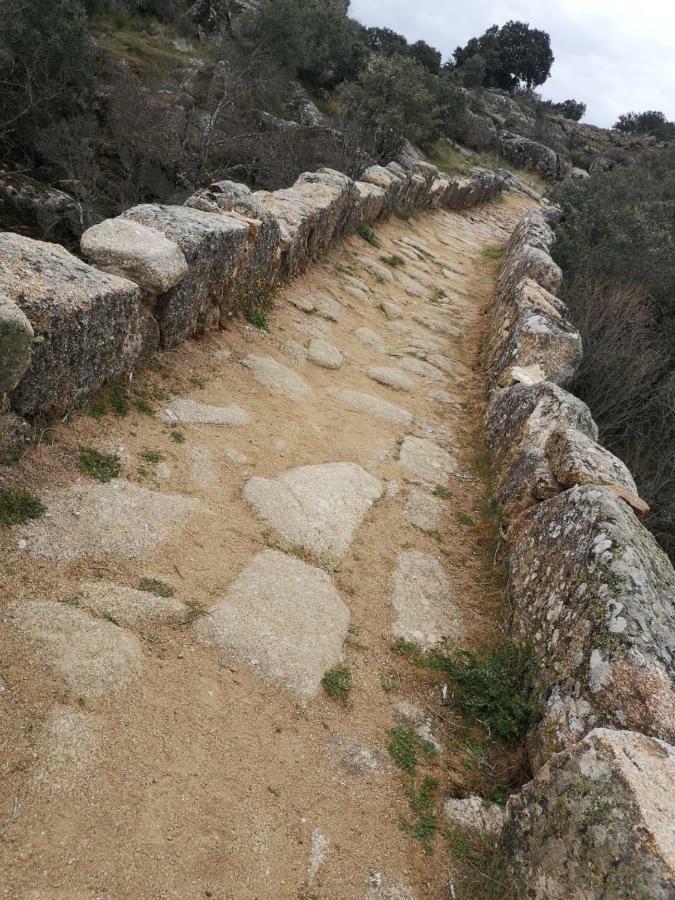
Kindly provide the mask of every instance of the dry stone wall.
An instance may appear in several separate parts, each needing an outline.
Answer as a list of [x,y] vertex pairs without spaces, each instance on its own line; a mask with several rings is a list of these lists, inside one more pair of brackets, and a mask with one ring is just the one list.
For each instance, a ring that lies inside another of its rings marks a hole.
[[509,242],[488,329],[485,358],[489,373],[485,436],[491,453],[495,489],[506,529],[514,642],[531,650],[541,720],[529,732],[527,743],[534,779],[509,801],[501,843],[512,879],[524,896],[539,898],[650,898],[675,896],[675,818],[672,811],[675,771],[675,571],[639,518],[647,509],[626,466],[598,443],[598,430],[586,405],[567,391],[581,363],[581,340],[556,294],[562,275],[550,256],[556,210],[536,208],[525,214]]
[[301,175],[291,188],[270,192],[252,192],[241,184],[223,181],[196,192],[183,206],[143,204],[89,229],[81,239],[82,260],[60,247],[10,233],[0,234],[0,431],[12,435],[25,433],[17,424],[22,416],[63,414],[110,379],[126,374],[155,350],[171,347],[226,323],[227,319],[257,302],[277,284],[300,273],[343,235],[375,223],[395,211],[443,207],[458,209],[490,201],[504,188],[500,176],[479,168],[468,178],[447,177],[431,165],[408,155],[385,167],[371,166],[357,182],[330,168]]

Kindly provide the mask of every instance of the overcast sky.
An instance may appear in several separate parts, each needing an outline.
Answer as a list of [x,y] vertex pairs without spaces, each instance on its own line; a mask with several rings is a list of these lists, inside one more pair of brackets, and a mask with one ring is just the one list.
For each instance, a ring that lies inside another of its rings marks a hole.
[[457,46],[482,33],[493,24],[503,24],[510,19],[517,19],[549,32],[555,59],[550,78],[539,90],[546,99],[559,101],[572,97],[588,104],[584,121],[603,126],[611,126],[621,112],[655,109],[663,111],[669,119],[675,120],[675,2],[663,0],[461,0],[451,3],[446,0],[352,0],[350,14],[364,24],[388,27],[403,34],[411,41],[423,39],[441,51],[445,61]]

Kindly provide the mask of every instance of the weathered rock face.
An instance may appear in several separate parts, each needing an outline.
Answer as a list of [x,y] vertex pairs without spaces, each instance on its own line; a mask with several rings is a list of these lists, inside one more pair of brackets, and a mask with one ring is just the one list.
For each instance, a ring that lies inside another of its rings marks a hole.
[[17,305],[28,320],[35,334],[30,365],[10,395],[13,408],[23,414],[28,415],[41,411],[63,411],[96,389],[106,380],[132,369],[143,348],[144,332],[138,287],[129,281],[103,273],[80,261],[61,247],[7,233],[0,235],[0,292]]
[[47,235],[55,235],[71,239],[82,231],[79,218],[77,201],[69,194],[21,174],[4,172],[0,172],[0,219],[3,228],[11,228],[34,237],[43,237]]
[[554,180],[560,177],[559,156],[553,149],[540,143],[512,133],[505,132],[500,136],[499,143],[500,154],[508,161],[519,168],[533,169],[541,175],[545,180]]
[[549,458],[547,450],[550,437],[559,429],[570,429],[594,442],[597,438],[597,428],[587,406],[575,397],[550,382],[543,381],[533,385],[519,384],[492,392],[485,415],[486,442],[491,453],[495,492],[502,508],[504,520],[509,523],[530,506],[556,495],[562,488]]
[[515,527],[509,558],[511,591],[514,607],[514,640],[531,647],[536,669],[535,679],[543,707],[543,718],[530,737],[531,756],[535,769],[552,754],[580,739],[593,726],[607,726],[632,729],[670,741],[675,740],[675,654],[673,644],[675,629],[675,581],[670,563],[650,533],[639,522],[629,507],[605,488],[580,485],[535,508]]
[[189,263],[189,273],[177,285],[157,298],[154,314],[159,325],[163,347],[174,346],[192,336],[218,324],[232,294],[238,269],[246,254],[249,228],[248,224],[237,219],[179,206],[141,205],[126,211],[121,218],[139,223],[160,232],[168,239],[176,243]]
[[546,216],[542,210],[535,209],[526,213],[514,230],[508,243],[504,265],[499,279],[498,292],[499,298],[509,297],[523,278],[530,278],[551,294],[556,295],[560,287],[563,273],[550,257],[549,252],[554,240],[554,235]]
[[33,329],[29,321],[19,307],[0,292],[0,394],[10,391],[17,385],[30,363],[32,345],[34,337]]
[[675,885],[675,831],[672,814],[672,799],[675,782],[675,747],[634,732],[594,729],[574,750],[557,754],[520,793],[510,798],[501,842],[510,876],[517,888],[529,897],[545,900],[566,900],[570,898],[632,898],[636,900],[666,900],[673,897]]
[[372,166],[365,170],[361,177],[361,181],[374,185],[383,190],[385,195],[382,214],[386,215],[390,213],[396,205],[405,183],[404,177],[388,168],[377,166]]
[[275,217],[255,196],[247,186],[229,181],[221,181],[198,191],[185,202],[186,206],[207,212],[224,214],[241,218],[249,227],[247,248],[239,269],[234,309],[244,305],[253,298],[268,291],[274,283],[279,264],[281,229]]

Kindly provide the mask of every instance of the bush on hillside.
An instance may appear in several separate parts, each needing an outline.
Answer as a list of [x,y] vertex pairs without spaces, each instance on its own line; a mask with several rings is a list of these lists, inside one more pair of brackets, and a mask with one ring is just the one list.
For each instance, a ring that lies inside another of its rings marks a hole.
[[640,113],[630,112],[620,116],[614,127],[626,133],[650,135],[661,141],[670,141],[675,140],[675,123],[667,120],[664,113],[659,111],[647,111]]
[[638,163],[581,181],[567,181],[553,188],[552,197],[562,208],[565,216],[558,228],[554,254],[564,273],[562,295],[584,340],[584,362],[573,389],[589,405],[598,424],[602,442],[625,461],[635,477],[640,492],[653,509],[645,522],[675,559],[675,331],[675,272],[672,262],[675,250],[675,148],[643,154]]
[[586,106],[583,102],[572,99],[568,99],[559,103],[551,103],[552,110],[566,118],[575,121],[580,121],[586,111]]

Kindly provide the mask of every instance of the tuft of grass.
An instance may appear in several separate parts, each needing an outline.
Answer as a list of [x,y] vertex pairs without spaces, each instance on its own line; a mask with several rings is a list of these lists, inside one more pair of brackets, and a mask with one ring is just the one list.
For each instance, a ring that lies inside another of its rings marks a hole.
[[259,330],[270,332],[268,316],[266,311],[259,309],[251,309],[246,312],[245,316],[248,323]]
[[429,664],[446,675],[453,688],[453,700],[464,713],[482,725],[492,734],[508,740],[524,737],[530,727],[538,721],[540,713],[535,697],[531,650],[518,648],[508,640],[503,645],[493,650],[482,659],[469,650],[460,650],[449,656],[436,653],[430,656]]
[[0,524],[7,526],[23,524],[32,519],[40,518],[46,512],[46,508],[37,497],[21,489],[0,489]]
[[205,381],[201,378],[195,376],[189,379],[191,385],[196,388],[201,389],[205,388]]
[[405,260],[401,256],[394,254],[387,256],[380,256],[380,260],[390,267],[395,268],[401,268],[405,266]]
[[183,433],[177,430],[172,430],[170,433],[170,437],[172,441],[178,444],[182,444],[186,442],[186,439]]
[[111,623],[112,624],[119,627],[119,623],[112,613],[108,612],[104,614],[104,619]]
[[501,262],[505,255],[505,251],[506,249],[504,245],[498,245],[496,246],[488,247],[482,250],[481,254],[484,259],[491,262]]
[[175,592],[173,587],[158,579],[146,577],[142,577],[139,582],[138,589],[142,591],[151,593],[157,596],[166,598],[174,596]]
[[429,757],[437,755],[436,748],[428,741],[420,737],[411,727],[398,726],[391,729],[390,734],[391,738],[388,749],[394,763],[397,767],[410,774],[415,774],[417,765],[417,754],[420,749]]
[[112,454],[102,453],[92,448],[86,447],[81,447],[79,453],[79,468],[82,473],[103,483],[108,482],[119,475],[121,471],[121,462],[119,458],[116,454]]
[[433,491],[433,494],[438,497],[445,500],[453,500],[454,496],[453,492],[449,489],[445,487],[440,486],[436,486]]
[[381,249],[381,245],[375,234],[374,230],[368,225],[364,224],[359,229],[357,233],[362,239],[377,249]]
[[473,518],[462,512],[455,512],[455,518],[458,523],[465,526],[472,526],[476,524]]
[[149,404],[145,400],[141,399],[136,399],[134,402],[137,409],[141,412],[146,415],[153,416],[156,414],[156,410]]
[[146,461],[152,464],[158,464],[163,461],[165,457],[160,451],[152,450],[145,450],[141,455]]
[[349,669],[345,667],[336,667],[326,672],[322,680],[322,684],[326,693],[330,696],[343,702],[347,699],[351,686],[352,675]]

